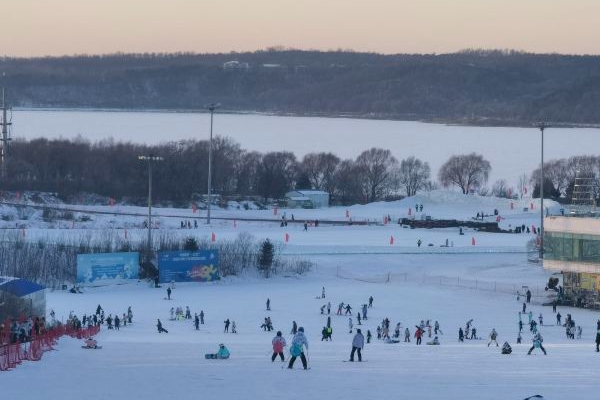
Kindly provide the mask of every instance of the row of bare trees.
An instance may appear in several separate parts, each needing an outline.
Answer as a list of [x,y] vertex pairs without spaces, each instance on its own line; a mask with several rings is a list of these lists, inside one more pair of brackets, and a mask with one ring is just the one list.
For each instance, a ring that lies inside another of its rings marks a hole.
[[[213,141],[212,187],[215,193],[224,196],[254,197],[265,201],[282,198],[287,191],[297,189],[316,189],[330,193],[333,204],[347,204],[364,203],[414,195],[419,191],[434,188],[439,184],[444,187],[456,186],[464,193],[476,192],[488,193],[486,186],[492,166],[483,156],[475,153],[451,156],[440,168],[436,181],[431,180],[431,171],[428,163],[412,156],[399,161],[389,149],[373,148],[364,151],[355,159],[343,160],[329,152],[311,153],[298,160],[291,151],[278,151],[266,153],[245,150],[230,138],[217,136]],[[146,199],[148,180],[147,163],[137,159],[139,155],[158,155],[165,159],[153,167],[153,196],[157,202],[166,201],[185,204],[206,192],[208,173],[208,141],[189,140],[150,146],[106,140],[94,143],[79,138],[75,140],[55,139],[16,140],[11,146],[6,178],[0,181],[2,190],[31,190],[55,192],[65,197],[87,192],[115,198],[128,198],[134,205],[137,198],[142,205]],[[579,156],[546,162],[544,170],[546,197],[570,199],[577,171],[600,179],[600,158],[596,156]],[[530,180],[525,174],[519,178],[518,188],[512,188],[503,180],[492,183],[491,194],[502,197],[522,196],[530,184],[534,186],[534,197],[538,196],[539,168],[531,174]],[[596,183],[595,197],[600,196],[600,183]]]
[[[34,242],[25,241],[19,233],[4,231],[0,237],[0,276],[11,276],[27,279],[52,288],[58,288],[65,284],[73,284],[76,280],[76,270],[77,254],[121,252],[138,252],[144,256],[147,252],[147,244],[144,240],[124,239],[114,231],[104,230],[99,233],[88,232],[75,239],[63,237],[41,239]],[[313,267],[313,263],[307,260],[282,255],[280,246],[273,246],[271,259],[268,264],[261,262],[261,253],[264,242],[247,232],[242,232],[233,240],[226,240],[215,243],[211,242],[208,237],[199,237],[189,236],[185,238],[167,230],[159,230],[154,238],[153,247],[164,251],[171,250],[183,250],[194,251],[200,249],[216,250],[219,254],[219,271],[221,276],[241,275],[249,271],[257,271],[266,277],[283,273],[300,274],[307,272]],[[151,277],[156,271],[147,271],[141,268],[141,277]]]
[[[72,196],[87,192],[117,198],[128,198],[132,203],[145,201],[148,184],[148,164],[137,159],[139,155],[160,155],[164,160],[153,167],[153,196],[156,201],[187,203],[197,195],[205,193],[208,176],[208,141],[187,140],[151,146],[106,140],[94,143],[79,138],[75,140],[55,139],[16,140],[11,146],[6,178],[0,181],[2,189],[14,191],[31,190],[55,192],[62,196]],[[230,138],[217,136],[213,141],[212,186],[214,193],[226,196],[252,196],[265,200],[282,198],[287,191],[295,189],[314,189],[329,192],[333,203],[342,204],[364,203],[398,197],[403,195],[410,196],[421,190],[437,186],[430,179],[431,172],[428,163],[411,156],[399,161],[389,149],[373,148],[364,151],[355,159],[342,160],[334,154],[325,152],[307,154],[299,161],[291,151],[277,151],[264,154],[245,150]],[[439,172],[439,182],[444,186],[456,185],[466,192],[485,186],[491,166],[481,155],[452,156]]]

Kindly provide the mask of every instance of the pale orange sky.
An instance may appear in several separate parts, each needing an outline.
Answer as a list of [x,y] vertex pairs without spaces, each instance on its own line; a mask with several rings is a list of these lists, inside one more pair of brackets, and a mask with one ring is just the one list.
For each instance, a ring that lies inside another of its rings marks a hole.
[[0,0],[0,55],[25,57],[51,55],[163,52],[211,52],[252,51],[273,46],[325,50],[346,49],[383,53],[447,53],[469,48],[522,50],[537,53],[600,54],[600,0],[270,0]]

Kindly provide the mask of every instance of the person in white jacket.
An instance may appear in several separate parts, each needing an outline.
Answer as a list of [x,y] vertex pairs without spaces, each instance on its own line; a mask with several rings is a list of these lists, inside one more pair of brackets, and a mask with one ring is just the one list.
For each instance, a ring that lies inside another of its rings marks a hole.
[[350,356],[350,360],[348,360],[352,362],[354,361],[354,357],[355,351],[358,355],[358,361],[360,362],[362,361],[362,357],[361,352],[364,346],[364,337],[362,334],[360,329],[356,329],[356,333],[353,339],[352,344],[352,350]]

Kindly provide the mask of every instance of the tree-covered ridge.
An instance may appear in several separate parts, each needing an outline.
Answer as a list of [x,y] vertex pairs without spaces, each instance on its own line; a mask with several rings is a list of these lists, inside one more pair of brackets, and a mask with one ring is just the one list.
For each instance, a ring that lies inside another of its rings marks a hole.
[[53,107],[143,109],[204,109],[208,103],[221,103],[224,110],[288,113],[303,115],[349,115],[373,118],[409,119],[484,124],[515,125],[543,121],[571,124],[600,124],[600,57],[551,54],[535,54],[507,51],[466,51],[450,54],[409,54],[387,55],[341,51],[326,52],[271,49],[248,53],[192,54],[122,54],[89,56],[30,58],[4,58],[0,60],[0,67],[5,74],[2,85],[8,88],[12,105],[18,107]]

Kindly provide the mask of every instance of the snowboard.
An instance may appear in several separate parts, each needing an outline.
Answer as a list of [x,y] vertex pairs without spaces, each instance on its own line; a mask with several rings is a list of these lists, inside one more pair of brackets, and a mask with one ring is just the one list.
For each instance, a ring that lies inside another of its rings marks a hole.
[[85,346],[80,346],[84,349],[100,349],[103,347],[101,346],[91,347]]

